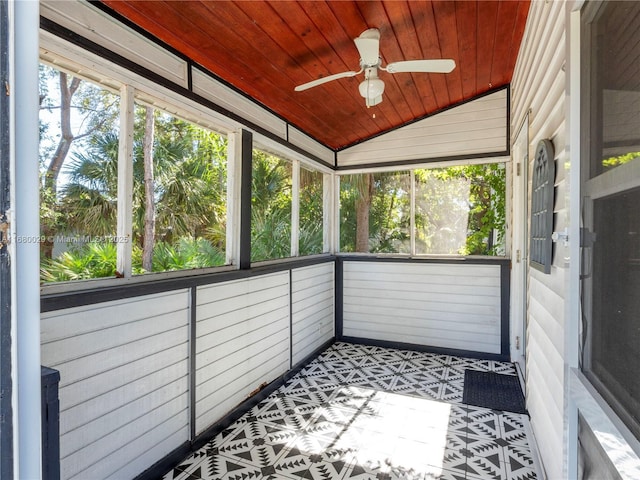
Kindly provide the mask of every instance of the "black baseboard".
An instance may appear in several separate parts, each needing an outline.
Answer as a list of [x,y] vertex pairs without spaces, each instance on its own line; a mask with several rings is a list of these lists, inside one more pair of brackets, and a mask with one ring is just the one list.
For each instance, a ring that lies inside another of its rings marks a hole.
[[177,466],[191,453],[198,450],[217,435],[227,428],[253,407],[265,399],[284,384],[328,348],[335,343],[335,338],[332,338],[295,365],[292,369],[263,388],[258,392],[237,406],[222,419],[211,426],[201,433],[191,442],[186,442],[139,475],[133,480],[156,480],[162,477],[173,468]]
[[338,341],[363,345],[399,349],[410,350],[428,353],[457,356],[475,359],[500,361],[505,362],[511,362],[508,355],[462,350],[429,346],[400,342],[362,338],[356,337],[342,336]]

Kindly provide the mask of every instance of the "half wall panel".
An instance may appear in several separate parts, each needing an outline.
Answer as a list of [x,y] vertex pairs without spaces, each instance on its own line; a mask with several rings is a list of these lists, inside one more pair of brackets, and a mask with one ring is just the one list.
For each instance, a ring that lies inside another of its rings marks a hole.
[[292,270],[292,361],[293,367],[335,336],[334,321],[334,262],[305,267]]
[[249,396],[251,392],[283,375],[289,369],[289,333],[290,321],[289,272],[285,271],[251,278],[198,287],[196,306],[196,434],[202,433]]
[[432,347],[496,354],[501,354],[501,265],[383,262],[345,261],[343,265],[343,336]]
[[189,439],[188,346],[189,290],[181,290],[50,312],[42,314],[42,364],[60,370],[60,437],[61,479],[102,478],[133,478]]

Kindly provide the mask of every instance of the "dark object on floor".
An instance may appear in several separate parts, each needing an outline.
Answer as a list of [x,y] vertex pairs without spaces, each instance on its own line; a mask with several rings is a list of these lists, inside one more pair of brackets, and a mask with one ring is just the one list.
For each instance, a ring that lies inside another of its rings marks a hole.
[[463,403],[492,409],[517,413],[526,414],[525,401],[520,385],[519,379],[517,375],[509,375],[466,369],[464,378],[463,399]]

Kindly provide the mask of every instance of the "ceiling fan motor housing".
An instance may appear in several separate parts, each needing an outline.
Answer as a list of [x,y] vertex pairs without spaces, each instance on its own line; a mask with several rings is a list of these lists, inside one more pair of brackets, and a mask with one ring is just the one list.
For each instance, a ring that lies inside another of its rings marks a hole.
[[373,99],[381,96],[384,91],[385,85],[383,81],[378,78],[377,71],[377,67],[370,67],[365,70],[365,80],[360,83],[359,87],[359,91],[362,97],[366,99]]

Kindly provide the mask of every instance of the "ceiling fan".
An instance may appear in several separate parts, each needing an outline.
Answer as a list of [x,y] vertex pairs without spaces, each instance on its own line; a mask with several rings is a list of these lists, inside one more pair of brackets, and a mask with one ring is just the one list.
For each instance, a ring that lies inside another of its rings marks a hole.
[[353,40],[360,55],[360,70],[339,73],[308,82],[295,87],[295,91],[303,91],[316,86],[335,80],[348,77],[352,77],[364,72],[365,78],[359,85],[360,94],[365,100],[367,108],[381,103],[385,84],[378,76],[379,69],[393,74],[403,72],[449,73],[456,67],[453,59],[430,59],[402,61],[390,63],[384,68],[381,64],[379,52],[380,31],[374,27],[365,31],[358,37]]

